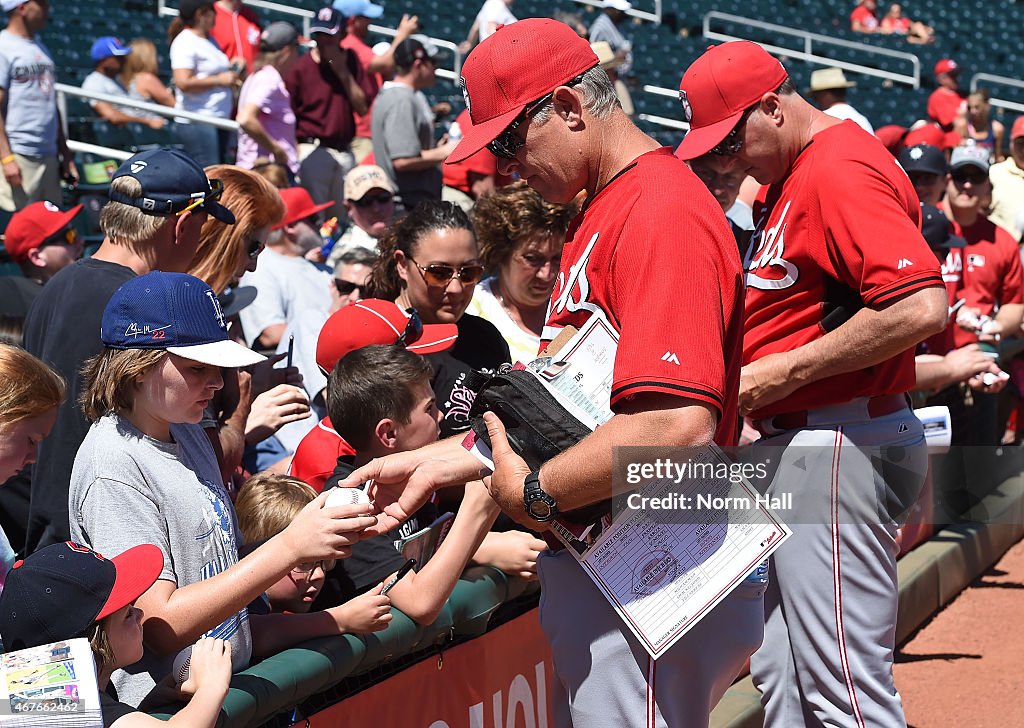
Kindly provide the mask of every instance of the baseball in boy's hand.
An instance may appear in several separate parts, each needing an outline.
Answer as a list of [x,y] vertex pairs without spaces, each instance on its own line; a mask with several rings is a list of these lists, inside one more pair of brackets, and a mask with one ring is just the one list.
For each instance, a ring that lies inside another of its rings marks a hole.
[[324,507],[333,507],[352,504],[357,504],[370,503],[369,496],[360,488],[340,487],[336,487],[331,490]]
[[188,679],[190,674],[190,660],[193,646],[189,645],[180,651],[174,660],[171,674],[173,678],[175,685],[179,687],[185,683]]

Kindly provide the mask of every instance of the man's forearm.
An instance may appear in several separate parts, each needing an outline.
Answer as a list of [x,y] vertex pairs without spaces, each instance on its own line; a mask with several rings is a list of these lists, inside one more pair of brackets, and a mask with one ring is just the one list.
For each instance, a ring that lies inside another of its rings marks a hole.
[[438,154],[436,149],[428,149],[421,152],[420,156],[414,157],[406,157],[394,159],[392,161],[395,171],[401,173],[421,171],[437,167],[443,160]]
[[576,509],[612,497],[613,456],[616,448],[622,446],[677,447],[698,447],[711,443],[717,423],[717,412],[707,405],[693,403],[689,405],[668,409],[656,409],[618,414],[576,445],[543,465],[540,472],[540,479],[543,489],[554,497],[561,511]]
[[945,291],[938,287],[929,287],[915,292],[879,310],[864,307],[842,325],[818,339],[787,353],[790,380],[802,386],[830,377],[863,369],[885,361],[909,349],[945,327],[948,311]]
[[1002,336],[1007,337],[1020,335],[1021,331],[1022,317],[1024,314],[1024,304],[1006,304],[1001,306],[994,319],[1002,326]]

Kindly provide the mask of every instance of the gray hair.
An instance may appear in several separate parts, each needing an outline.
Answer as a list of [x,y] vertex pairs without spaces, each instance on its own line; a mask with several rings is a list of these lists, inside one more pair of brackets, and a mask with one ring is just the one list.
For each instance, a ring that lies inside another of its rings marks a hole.
[[[622,108],[611,80],[606,71],[599,66],[595,66],[580,77],[579,83],[574,85],[581,93],[584,110],[599,119],[608,119],[616,108]],[[549,100],[541,109],[534,113],[532,118],[535,125],[542,126],[550,119],[553,105]]]
[[336,263],[336,267],[342,265],[364,265],[370,267],[376,262],[378,257],[376,253],[369,249],[361,247],[355,247],[342,254]]

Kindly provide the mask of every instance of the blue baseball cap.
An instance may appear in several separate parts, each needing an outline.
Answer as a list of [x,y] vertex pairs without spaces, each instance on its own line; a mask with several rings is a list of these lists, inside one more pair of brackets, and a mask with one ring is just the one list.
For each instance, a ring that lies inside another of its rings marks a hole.
[[229,339],[219,299],[205,282],[189,274],[154,271],[125,282],[112,296],[104,311],[101,323],[101,340],[106,347],[114,349],[160,349],[197,362],[224,367],[242,367],[265,361],[265,357]]
[[219,180],[210,180],[198,163],[182,152],[166,148],[159,148],[138,153],[124,162],[113,175],[112,181],[125,176],[134,177],[143,189],[140,197],[134,197],[109,189],[108,198],[112,201],[133,206],[148,214],[160,216],[167,216],[198,208],[207,212],[216,219],[226,224],[235,224],[235,218],[231,211],[216,201],[223,192],[223,183]]
[[96,40],[91,47],[91,57],[93,62],[96,63],[109,57],[116,57],[127,56],[132,52],[131,48],[123,45],[117,38],[109,36],[104,36]]
[[373,19],[380,18],[384,12],[384,7],[380,5],[369,2],[369,0],[334,0],[333,7],[348,18],[360,16]]

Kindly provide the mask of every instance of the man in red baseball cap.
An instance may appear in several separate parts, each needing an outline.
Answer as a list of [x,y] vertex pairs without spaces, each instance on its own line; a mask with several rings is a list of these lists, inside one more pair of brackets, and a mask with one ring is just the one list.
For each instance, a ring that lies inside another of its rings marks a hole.
[[[429,354],[448,350],[455,344],[458,332],[455,324],[423,324],[413,309],[411,313],[404,312],[392,302],[376,299],[365,299],[344,307],[332,314],[321,330],[316,347],[316,362],[323,376],[328,377],[336,364],[346,353],[365,346],[400,344],[417,354]],[[327,478],[331,475],[339,457],[356,454],[353,448],[334,430],[329,417],[324,417],[298,444],[288,472],[321,491]]]
[[712,47],[687,69],[679,85],[684,114],[692,126],[677,152],[686,159],[710,153],[725,158],[764,185],[752,217],[758,221],[746,260],[745,328],[739,406],[761,433],[775,473],[769,495],[793,494],[794,508],[781,514],[794,533],[775,553],[766,598],[764,644],[750,660],[753,679],[763,695],[767,728],[798,724],[880,726],[906,724],[892,674],[897,604],[895,531],[897,519],[914,503],[927,471],[927,451],[921,425],[908,407],[906,393],[915,386],[914,345],[946,326],[947,302],[938,263],[919,232],[920,206],[910,179],[880,142],[853,123],[828,116],[797,95],[782,64],[753,42],[739,41]]
[[67,211],[62,211],[50,201],[38,201],[23,208],[12,216],[4,234],[4,246],[12,260],[17,263],[26,277],[42,285],[59,271],[82,256],[82,243],[71,223],[84,206],[80,204]]
[[946,132],[953,131],[953,124],[957,117],[966,111],[967,98],[959,88],[959,76],[961,68],[953,59],[946,58],[938,60],[934,68],[934,75],[938,86],[929,96],[927,107],[928,116],[937,123]]
[[[527,19],[498,29],[472,52],[464,63],[462,84],[473,124],[447,161],[456,163],[485,147],[497,156],[499,174],[517,174],[549,201],[566,203],[585,191],[588,200],[570,230],[542,339],[549,342],[565,327],[582,327],[593,315],[604,316],[620,337],[606,404],[615,415],[590,436],[533,471],[511,448],[499,420],[485,416],[496,467],[490,492],[506,514],[533,529],[546,530],[557,513],[590,525],[610,512],[613,445],[687,446],[707,443],[736,444],[742,286],[739,254],[722,210],[703,184],[671,152],[638,129],[623,112],[612,84],[589,43],[564,24],[548,19]],[[556,692],[551,699],[557,725],[706,725],[710,711],[761,639],[763,582],[742,583],[654,663],[572,554],[551,536],[549,550],[537,562],[544,591],[541,619],[554,654]],[[479,478],[480,463],[454,439],[361,467],[344,484],[375,478],[377,505],[388,509],[383,528],[412,513],[438,488]],[[652,311],[682,311],[685,315],[652,315]],[[411,469],[421,476],[405,482]]]

